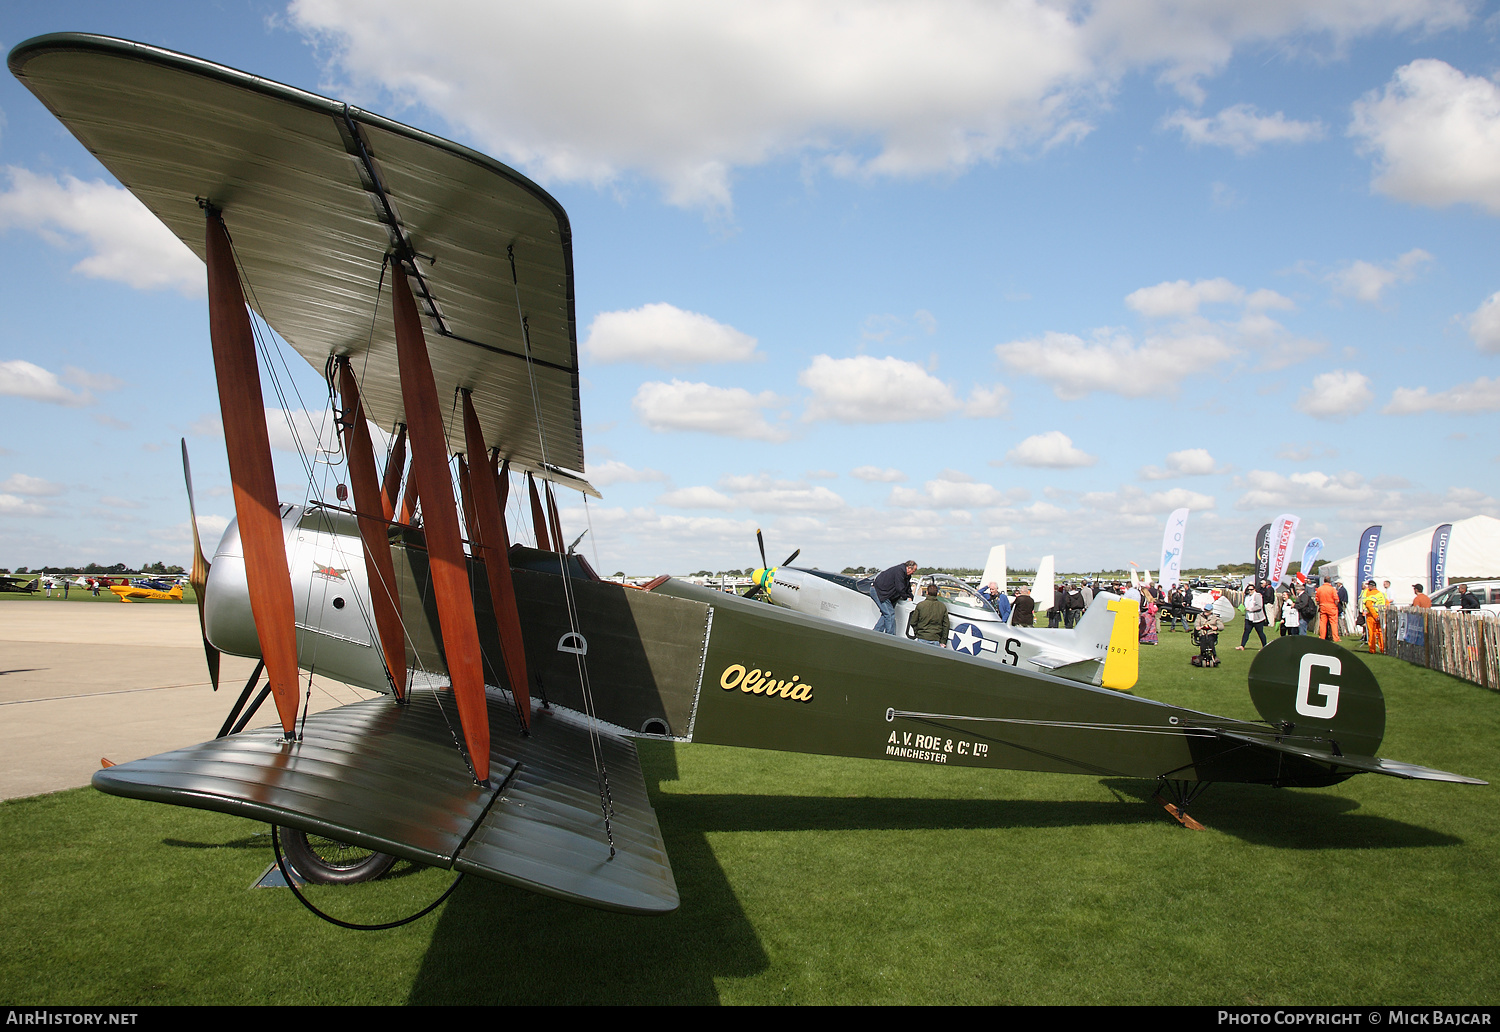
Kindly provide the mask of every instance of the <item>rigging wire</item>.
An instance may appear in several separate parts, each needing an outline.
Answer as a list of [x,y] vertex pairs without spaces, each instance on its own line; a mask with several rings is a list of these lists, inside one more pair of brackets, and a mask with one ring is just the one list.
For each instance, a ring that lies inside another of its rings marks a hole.
[[[303,506],[304,513],[310,501],[315,477],[316,458],[309,462],[304,444],[287,403],[287,395],[276,369],[275,359],[279,359],[287,380],[298,400],[300,410],[307,416],[307,409],[280,346],[273,348],[269,339],[281,340],[259,314],[260,306],[253,283],[231,235],[220,217],[242,287],[249,291],[251,301],[247,318],[256,347],[264,363],[265,372],[277,397],[298,457],[307,475],[307,486],[304,491]],[[308,686],[301,709],[303,732],[310,710],[313,677],[320,637],[313,636],[308,660]],[[306,626],[312,602],[311,591],[308,592],[301,625]],[[323,489],[331,469],[325,466]],[[315,434],[315,441],[321,439],[321,427]],[[294,594],[294,629],[296,620],[296,598]],[[292,557],[288,556],[288,573],[292,565]],[[301,650],[299,646],[298,657],[300,666]],[[324,599],[328,589],[324,585]],[[330,406],[329,413],[336,411]]]
[[[610,857],[614,858],[616,851],[612,834],[613,805],[607,770],[603,761],[602,747],[586,657],[580,649],[574,654],[587,717],[588,734],[597,777],[599,781],[601,807]],[[541,460],[544,469],[550,466],[528,323],[520,296],[514,244],[506,248],[512,275],[513,289],[520,326]],[[581,637],[577,605],[567,554],[560,550],[564,547],[560,541],[558,555],[570,632]]]
[[257,348],[264,360],[266,373],[277,397],[297,454],[302,462],[310,488],[316,476],[307,458],[305,446],[293,420],[286,393],[276,372],[275,359],[279,359],[300,409],[307,418],[308,429],[313,431],[315,440],[321,438],[321,431],[312,429],[311,419],[291,371],[279,349],[272,349],[265,339],[272,331],[260,315],[262,308],[247,270],[226,224],[224,228],[241,281],[250,294],[250,322]]

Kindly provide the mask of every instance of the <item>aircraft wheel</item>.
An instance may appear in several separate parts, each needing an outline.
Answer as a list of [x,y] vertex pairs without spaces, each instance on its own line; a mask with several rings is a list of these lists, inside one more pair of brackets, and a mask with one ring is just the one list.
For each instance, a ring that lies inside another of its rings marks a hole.
[[324,837],[285,827],[279,829],[282,846],[287,862],[308,882],[318,884],[353,884],[375,879],[387,872],[397,857]]

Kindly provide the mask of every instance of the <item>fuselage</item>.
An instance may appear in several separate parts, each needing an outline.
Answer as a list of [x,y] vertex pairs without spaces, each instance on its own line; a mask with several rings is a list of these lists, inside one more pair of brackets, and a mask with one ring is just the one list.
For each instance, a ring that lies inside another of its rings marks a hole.
[[[830,621],[670,579],[648,591],[591,579],[572,559],[515,545],[510,556],[535,704],[584,710],[621,732],[684,741],[938,764],[1194,780],[1201,763],[1205,780],[1265,780],[1256,769],[1240,770],[1212,728],[1264,735],[1264,726],[1199,713],[954,650],[942,650],[870,629]],[[366,688],[391,690],[372,628],[360,541],[353,516],[329,508],[284,506],[282,519],[296,604],[299,665]],[[413,689],[444,687],[446,672],[420,532],[403,528],[392,534]],[[206,621],[213,644],[236,655],[259,653],[233,524],[217,549],[206,593]],[[484,668],[494,690],[505,689],[497,635],[481,630]],[[493,627],[482,564],[469,563],[479,627]]]

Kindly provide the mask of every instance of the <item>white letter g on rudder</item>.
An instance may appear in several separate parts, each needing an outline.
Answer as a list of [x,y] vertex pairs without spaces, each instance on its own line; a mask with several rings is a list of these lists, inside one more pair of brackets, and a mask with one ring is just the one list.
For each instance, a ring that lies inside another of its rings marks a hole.
[[1329,675],[1336,678],[1341,672],[1341,660],[1337,657],[1309,653],[1302,657],[1299,668],[1297,695],[1295,703],[1296,712],[1305,717],[1319,719],[1330,719],[1335,716],[1338,708],[1339,688],[1337,681],[1319,683],[1316,688],[1326,701],[1321,704],[1314,703],[1312,696],[1313,687],[1312,680],[1314,666],[1326,669]]

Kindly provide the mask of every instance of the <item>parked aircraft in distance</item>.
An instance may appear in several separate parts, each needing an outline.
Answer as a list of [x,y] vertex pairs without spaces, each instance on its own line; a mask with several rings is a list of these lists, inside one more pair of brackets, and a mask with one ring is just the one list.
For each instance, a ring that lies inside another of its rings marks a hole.
[[[919,597],[926,584],[935,585],[950,614],[949,649],[1010,667],[1025,667],[1086,683],[1125,691],[1134,686],[1138,675],[1138,604],[1109,592],[1097,592],[1074,628],[1040,628],[1013,626],[1003,619],[990,602],[959,578],[942,574],[928,574],[912,578]],[[870,592],[873,577],[861,578],[814,569],[783,566],[753,571],[752,579],[773,604],[816,618],[868,629],[876,627],[881,612]],[[909,623],[916,601],[906,599],[896,604],[895,624],[898,634],[916,640]]]
[[184,596],[182,586],[176,583],[147,578],[140,578],[131,583],[109,586],[108,590],[123,602],[146,600],[182,600]]

